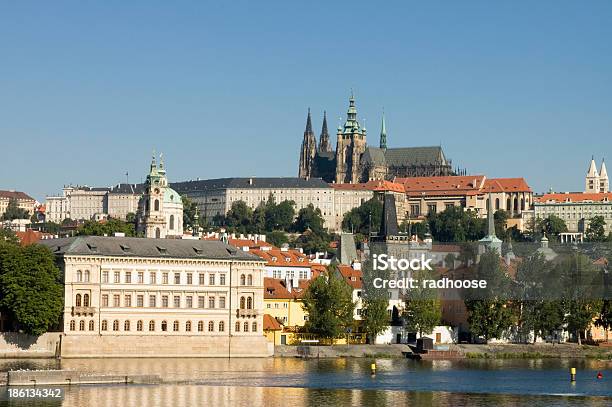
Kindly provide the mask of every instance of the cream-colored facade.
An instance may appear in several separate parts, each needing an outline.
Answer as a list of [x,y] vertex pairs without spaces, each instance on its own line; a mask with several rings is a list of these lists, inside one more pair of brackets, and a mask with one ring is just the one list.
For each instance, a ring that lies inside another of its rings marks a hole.
[[586,233],[590,220],[596,216],[602,216],[606,224],[604,226],[606,233],[612,232],[612,193],[551,193],[537,198],[534,207],[534,213],[535,219],[545,219],[552,215],[559,217],[564,221],[570,233]]
[[0,190],[0,218],[6,211],[8,206],[11,199],[15,199],[18,207],[27,211],[28,211],[31,216],[34,212],[36,200],[28,195],[22,192],[16,191],[8,191]]
[[[138,341],[159,342],[161,348],[167,349],[168,344],[162,341],[174,341],[173,337],[189,337],[190,350],[177,349],[175,355],[192,354],[194,344],[204,346],[210,340],[217,344],[226,344],[230,340],[237,344],[252,339],[253,355],[264,355],[268,350],[260,348],[262,336],[264,261],[218,241],[169,240],[88,236],[44,241],[61,258],[65,281],[65,301],[63,317],[63,334],[72,337],[135,337],[132,346],[119,356],[140,356]],[[105,339],[105,344],[112,343],[112,339]],[[207,352],[204,356],[216,356]],[[118,343],[126,343],[121,338]]]

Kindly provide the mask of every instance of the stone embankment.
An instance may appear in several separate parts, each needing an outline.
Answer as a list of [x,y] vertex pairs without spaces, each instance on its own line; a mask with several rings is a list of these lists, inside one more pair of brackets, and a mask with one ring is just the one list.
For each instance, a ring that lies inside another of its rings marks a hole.
[[410,347],[403,344],[390,344],[388,345],[344,345],[322,346],[301,346],[279,345],[275,346],[275,352],[274,357],[308,357],[312,358],[357,357],[394,358],[405,358],[407,353],[411,353]]

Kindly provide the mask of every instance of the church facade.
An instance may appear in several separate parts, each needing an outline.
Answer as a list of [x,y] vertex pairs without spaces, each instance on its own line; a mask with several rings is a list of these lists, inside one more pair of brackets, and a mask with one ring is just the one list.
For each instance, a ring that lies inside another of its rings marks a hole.
[[333,151],[328,130],[326,113],[324,115],[322,129],[318,145],[312,126],[311,114],[309,109],[300,155],[298,176],[302,178],[318,177],[330,183],[357,183],[375,180],[391,180],[396,177],[435,176],[456,175],[452,168],[451,160],[447,159],[441,146],[396,148],[387,148],[387,139],[386,126],[384,114],[382,120],[379,147],[367,146],[366,130],[358,121],[354,95],[350,96],[346,122],[338,127],[336,137],[336,149]]

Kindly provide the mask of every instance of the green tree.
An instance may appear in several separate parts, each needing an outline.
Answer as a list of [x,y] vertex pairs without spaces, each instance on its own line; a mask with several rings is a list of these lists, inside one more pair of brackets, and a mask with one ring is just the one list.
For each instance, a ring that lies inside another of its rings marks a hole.
[[431,333],[435,327],[440,323],[441,317],[441,308],[440,303],[437,297],[437,290],[421,283],[425,280],[435,280],[434,276],[432,272],[427,270],[421,270],[414,273],[413,277],[418,283],[415,288],[411,288],[407,295],[405,309],[403,315],[405,321],[405,325],[410,332],[418,332],[421,337],[425,334]]
[[295,215],[295,202],[286,200],[278,204],[268,202],[266,205],[266,228],[268,231],[277,230],[289,231]]
[[50,250],[41,245],[30,245],[26,247],[22,247],[4,242],[0,242],[0,309],[8,313],[11,320],[15,321],[16,328],[32,335],[40,335],[58,324],[63,307],[63,288],[60,270],[55,265],[55,259]]
[[[387,310],[389,303],[388,291],[384,288],[375,286],[374,282],[377,278],[388,279],[389,271],[378,270],[374,270],[372,261],[368,259],[363,263],[362,270],[362,291],[361,295],[362,301],[362,327],[368,337],[370,344],[375,344],[376,337],[381,333],[385,331],[390,324],[390,318]],[[381,254],[382,247],[376,244],[372,246],[372,251]]]
[[318,233],[308,230],[300,235],[295,241],[295,245],[303,249],[305,253],[312,254],[312,253],[328,251],[332,236],[324,231]]
[[498,210],[494,212],[494,224],[495,228],[496,236],[502,240],[506,240],[509,234],[507,230],[507,221],[509,217],[507,212],[503,210]]
[[363,203],[358,207],[352,209],[344,215],[342,223],[342,229],[354,233],[359,233],[367,236],[371,233],[375,233],[379,231],[380,226],[382,219],[383,206],[380,200],[375,197]]
[[321,210],[319,208],[315,208],[313,204],[309,204],[308,206],[299,210],[297,217],[295,221],[292,226],[292,230],[296,232],[302,233],[308,230],[310,230],[316,234],[320,234],[325,231],[324,226],[324,220],[322,216]]
[[595,322],[595,325],[601,327],[605,329],[605,335],[606,343],[608,340],[608,332],[612,327],[612,299],[604,299],[602,305],[601,310]]
[[109,218],[102,222],[98,222],[91,220],[86,221],[78,228],[77,233],[79,235],[104,236],[112,236],[116,233],[124,233],[126,236],[131,237],[136,236],[134,224],[121,220],[113,218]]
[[589,225],[586,231],[586,240],[590,242],[603,242],[607,240],[607,237],[605,231],[605,227],[606,223],[603,216],[599,215],[590,219]]
[[239,200],[232,203],[231,208],[226,215],[226,222],[227,226],[240,233],[248,233],[251,229],[251,225],[253,213],[252,209],[243,201]]
[[0,219],[4,221],[8,220],[9,221],[17,219],[30,219],[30,214],[28,210],[19,207],[18,202],[16,198],[10,198],[6,209],[4,213]]
[[544,234],[550,239],[557,241],[559,240],[559,234],[562,233],[567,232],[567,227],[563,219],[560,218],[555,215],[551,215],[544,219],[536,218],[534,233],[535,231],[536,236],[540,236]]
[[458,242],[475,241],[480,239],[485,236],[485,232],[486,220],[478,218],[476,212],[469,210],[465,211],[463,207],[457,206],[452,206],[439,213],[430,213],[427,217],[429,228],[434,239],[441,242]]
[[266,229],[266,205],[263,201],[254,209],[252,217],[252,224],[253,232],[256,233],[261,234],[265,233]]
[[282,231],[272,231],[266,235],[266,241],[271,244],[277,247],[281,247],[284,244],[288,243],[288,238],[286,233]]
[[196,221],[197,205],[192,199],[188,197],[183,195],[181,196],[183,207],[183,230],[193,230],[196,225]]
[[411,236],[416,235],[420,239],[424,239],[427,233],[429,233],[429,228],[427,222],[421,221],[411,221],[405,218],[399,226],[400,231],[406,234],[410,234]]
[[7,229],[0,227],[0,243],[4,242],[17,245],[18,243],[19,245],[19,239],[15,233],[15,232],[10,229]]
[[345,335],[346,330],[353,325],[353,313],[355,304],[352,301],[352,288],[342,277],[338,276],[334,267],[330,266],[327,271],[313,281],[305,291],[302,299],[303,303],[302,307],[308,315],[308,320],[305,325],[305,330],[318,336],[325,339],[334,339]]

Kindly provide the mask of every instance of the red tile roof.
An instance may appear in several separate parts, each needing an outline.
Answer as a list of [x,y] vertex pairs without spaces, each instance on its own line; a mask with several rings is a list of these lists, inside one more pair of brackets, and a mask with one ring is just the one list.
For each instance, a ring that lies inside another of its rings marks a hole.
[[297,250],[291,249],[286,251],[276,248],[267,250],[251,249],[248,251],[258,256],[267,261],[266,265],[271,266],[298,267],[311,267],[307,256]]
[[30,245],[39,242],[43,237],[47,236],[51,236],[50,234],[32,230],[28,229],[27,231],[23,232],[15,232],[15,233],[19,240],[21,245],[24,246]]
[[545,194],[539,197],[535,197],[535,201],[540,203],[553,202],[557,203],[568,202],[583,202],[587,201],[598,202],[606,201],[612,202],[612,193],[578,193],[553,193]]
[[312,280],[298,280],[298,287],[292,288],[290,292],[287,288],[284,280],[265,277],[264,280],[264,299],[286,299],[290,300],[295,299],[300,299]]
[[23,192],[17,191],[0,190],[0,198],[6,198],[10,199],[13,198],[19,200],[26,200],[35,201],[35,199]]
[[282,330],[282,327],[280,323],[273,317],[269,314],[264,314],[263,321],[263,330],[266,331],[272,330],[276,331],[278,330]]
[[502,192],[531,192],[531,189],[524,178],[493,178],[491,179],[486,179],[485,184],[483,190],[487,192],[493,192],[491,193]]
[[362,289],[362,274],[361,270],[356,270],[352,267],[347,265],[338,265],[337,268],[340,273],[344,278],[347,283],[354,289]]
[[349,184],[345,183],[339,184],[329,184],[332,188],[340,190],[359,190],[382,191],[387,191],[403,193],[405,192],[404,186],[399,183],[383,180],[374,180],[364,183],[359,183]]
[[467,192],[475,193],[481,189],[484,184],[485,175],[472,175],[470,176],[454,176],[432,177],[421,177],[395,178],[394,182],[403,184],[408,195],[418,196],[424,193],[447,194],[464,194]]

